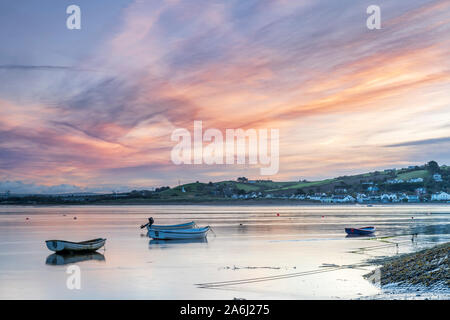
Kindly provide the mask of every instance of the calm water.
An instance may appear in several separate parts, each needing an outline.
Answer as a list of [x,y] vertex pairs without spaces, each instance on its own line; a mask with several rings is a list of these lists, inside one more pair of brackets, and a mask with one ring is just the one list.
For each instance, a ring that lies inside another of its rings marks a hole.
[[[406,206],[290,206],[234,206],[99,206],[17,207],[0,206],[0,299],[230,299],[236,298],[257,299],[324,299],[355,298],[379,293],[380,289],[363,279],[362,275],[368,273],[373,267],[346,268],[333,271],[328,265],[350,265],[362,263],[370,257],[393,255],[433,245],[450,240],[450,205]],[[210,225],[215,233],[209,233],[207,242],[180,243],[151,241],[139,227],[152,215],[158,224],[172,224],[195,220],[199,226]],[[48,239],[85,240],[100,237],[107,237],[106,250],[93,255],[66,257],[51,256],[43,241]],[[195,284],[292,274],[296,277],[210,288],[201,288]],[[356,226],[376,225],[377,237],[385,239],[347,238],[344,232],[344,226]],[[81,268],[81,290],[69,290],[66,285],[67,275],[66,268],[74,263]],[[411,233],[419,233],[413,242]],[[309,276],[301,273],[307,271],[313,271]]]

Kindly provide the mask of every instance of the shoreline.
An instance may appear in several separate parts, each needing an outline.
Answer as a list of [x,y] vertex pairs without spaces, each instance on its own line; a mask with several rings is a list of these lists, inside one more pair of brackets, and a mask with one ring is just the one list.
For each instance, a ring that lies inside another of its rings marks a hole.
[[303,201],[286,199],[274,200],[276,199],[268,200],[251,200],[210,200],[170,201],[106,201],[75,203],[10,203],[0,202],[0,207],[5,206],[87,206],[125,206],[154,205],[160,206],[164,205],[183,206],[189,205],[196,206],[256,206],[260,205],[269,206],[309,206],[328,207],[332,206],[341,207],[349,206],[362,207],[399,206],[435,206],[450,205],[448,202],[432,202],[398,203],[325,203],[313,201]]
[[398,256],[382,258],[369,261],[369,264],[381,266],[364,276],[364,278],[372,282],[380,285],[382,292],[374,296],[365,297],[364,299],[442,299],[450,299],[450,265],[449,261],[450,249],[450,241],[430,248],[420,250],[416,252],[404,254]]

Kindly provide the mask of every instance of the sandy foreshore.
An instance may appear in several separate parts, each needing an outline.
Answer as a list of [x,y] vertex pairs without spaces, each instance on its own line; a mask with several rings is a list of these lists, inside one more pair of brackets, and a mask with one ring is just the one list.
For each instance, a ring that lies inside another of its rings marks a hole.
[[364,276],[367,279],[381,285],[382,293],[373,297],[365,297],[370,299],[450,299],[450,265],[449,260],[450,242],[413,253],[392,257],[385,258],[371,261],[372,264],[381,265],[381,267]]

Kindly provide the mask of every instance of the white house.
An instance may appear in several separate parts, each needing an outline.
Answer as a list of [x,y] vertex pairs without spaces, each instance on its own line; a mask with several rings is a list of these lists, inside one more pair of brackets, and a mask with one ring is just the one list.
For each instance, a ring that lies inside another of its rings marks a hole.
[[320,201],[323,203],[329,203],[333,202],[333,201],[332,197],[327,196],[325,197],[321,197]]
[[401,179],[392,179],[390,180],[385,181],[389,184],[395,184],[402,183],[405,181]]
[[322,196],[320,200],[323,203],[344,203],[355,202],[355,198],[349,195],[334,195],[330,196]]
[[420,183],[424,181],[423,178],[413,178],[411,179],[410,179],[406,182],[411,183]]
[[450,194],[449,194],[445,192],[439,192],[441,193],[436,193],[431,196],[431,201],[446,201],[450,200]]
[[418,188],[416,189],[415,190],[416,194],[420,195],[421,194],[426,194],[426,188]]
[[356,200],[355,198],[350,195],[346,195],[343,200],[343,202],[355,202]]
[[417,195],[409,195],[407,196],[408,202],[420,202],[419,196]]
[[442,182],[443,180],[442,181],[442,176],[440,174],[436,173],[433,175],[433,179],[437,182]]
[[358,193],[357,196],[357,202],[362,203],[370,200],[369,199],[367,196],[367,195]]
[[381,195],[381,200],[385,202],[390,201],[396,201],[397,199],[397,195],[395,194],[389,193],[391,194],[385,194]]

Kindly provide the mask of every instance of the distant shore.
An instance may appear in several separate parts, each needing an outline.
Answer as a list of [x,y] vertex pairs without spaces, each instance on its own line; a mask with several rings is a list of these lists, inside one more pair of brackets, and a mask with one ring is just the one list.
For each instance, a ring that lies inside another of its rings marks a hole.
[[134,199],[130,200],[116,200],[88,202],[39,202],[33,203],[7,202],[9,201],[0,202],[0,206],[58,206],[62,205],[75,206],[94,206],[109,205],[113,206],[132,205],[198,205],[231,206],[256,206],[260,205],[269,206],[351,206],[361,207],[374,206],[400,206],[443,205],[450,205],[450,203],[444,202],[431,202],[409,203],[325,203],[314,201],[303,201],[287,199],[260,199],[230,200],[225,199],[223,200],[181,200],[177,201],[171,200],[165,201],[138,199]]

